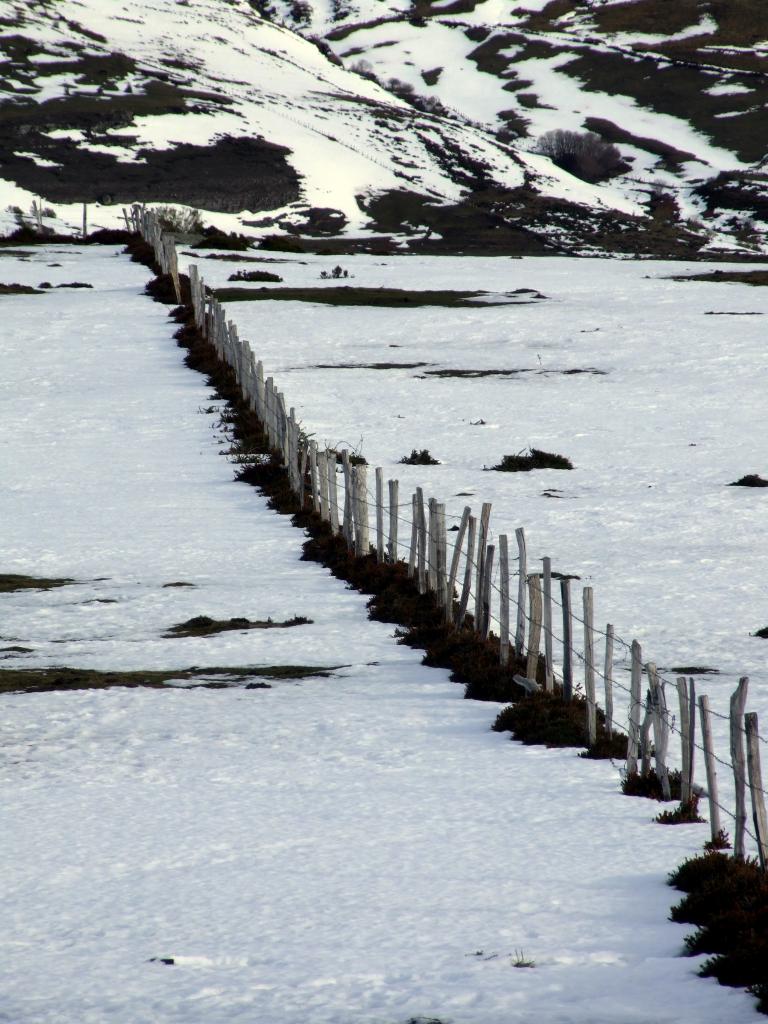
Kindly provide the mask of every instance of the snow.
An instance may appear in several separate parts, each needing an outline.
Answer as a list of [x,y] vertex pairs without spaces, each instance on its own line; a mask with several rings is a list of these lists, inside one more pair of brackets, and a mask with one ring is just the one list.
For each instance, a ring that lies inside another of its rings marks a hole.
[[[619,796],[615,766],[578,760],[573,752],[526,748],[488,730],[498,706],[463,701],[461,689],[365,616],[365,601],[314,563],[299,562],[301,535],[233,477],[204,378],[184,368],[165,309],[140,295],[147,272],[109,248],[50,247],[0,261],[3,281],[90,281],[95,290],[4,297],[4,379],[0,395],[3,549],[2,571],[70,575],[80,582],[60,590],[1,595],[3,635],[35,647],[34,655],[8,657],[3,667],[53,663],[108,668],[271,663],[344,664],[331,678],[278,683],[270,690],[114,690],[4,696],[0,770],[5,788],[2,1014],[15,1024],[204,1024],[401,1024],[417,1015],[466,1024],[543,1020],[567,1024],[742,1024],[759,1019],[750,996],[695,977],[700,960],[680,957],[685,929],[666,920],[676,894],[663,884],[667,871],[701,846],[706,826],[663,828],[650,822],[657,807]],[[444,465],[396,469],[406,489],[415,478],[446,497],[470,487],[494,502],[494,531],[527,521],[532,550],[595,579],[600,610],[611,607],[619,633],[642,623],[655,652],[672,649],[661,623],[694,641],[696,654],[744,663],[745,646],[732,627],[765,601],[765,547],[758,493],[720,489],[737,456],[748,469],[766,448],[754,407],[759,391],[757,318],[700,320],[702,308],[765,308],[761,290],[659,281],[673,266],[566,260],[473,260],[354,257],[355,283],[539,288],[552,298],[536,305],[462,310],[363,311],[288,304],[235,305],[229,309],[317,438],[364,434],[366,455],[388,468],[412,441],[439,451]],[[392,354],[405,359],[425,354],[438,365],[494,366],[503,360],[548,369],[594,360],[610,377],[426,382],[411,375],[311,370],[312,363]],[[478,464],[528,438],[573,454],[579,471],[545,478],[575,499],[549,514],[537,495],[545,476],[501,481]],[[216,616],[306,614],[315,625],[194,640],[160,640],[164,627],[201,611]],[[280,263],[287,282],[314,281],[327,260]],[[750,706],[765,708],[765,676],[757,672]],[[200,262],[206,276],[225,275],[228,267]],[[466,426],[481,411],[495,431]],[[194,582],[195,590],[162,587],[175,579]],[[682,451],[691,436],[704,450]]]

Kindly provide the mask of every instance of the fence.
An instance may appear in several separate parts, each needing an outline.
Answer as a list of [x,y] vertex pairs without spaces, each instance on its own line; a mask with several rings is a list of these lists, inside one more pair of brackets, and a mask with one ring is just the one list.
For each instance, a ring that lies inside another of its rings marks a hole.
[[[614,690],[620,690],[628,698],[626,776],[648,776],[653,767],[665,799],[672,799],[668,761],[670,737],[676,734],[681,744],[681,806],[705,792],[708,799],[712,842],[720,843],[723,815],[732,820],[734,857],[744,858],[746,835],[754,842],[763,871],[768,863],[768,821],[759,753],[768,741],[760,735],[757,714],[745,712],[749,679],[742,677],[731,699],[729,717],[712,710],[706,695],[697,696],[693,677],[665,680],[653,662],[644,662],[640,642],[621,639],[611,623],[599,630],[595,625],[593,588],[583,587],[580,616],[572,607],[571,579],[553,572],[550,557],[542,558],[542,572],[529,572],[525,529],[515,530],[518,568],[517,595],[510,593],[509,538],[505,534],[490,542],[491,503],[484,503],[477,517],[468,505],[454,527],[455,540],[449,553],[445,505],[416,488],[409,500],[401,503],[398,479],[385,480],[382,468],[375,469],[371,488],[366,464],[357,464],[348,451],[323,450],[303,433],[294,411],[276,385],[211,290],[207,289],[196,265],[188,267],[190,302],[196,328],[235,375],[241,394],[262,425],[272,451],[278,456],[301,507],[308,504],[357,557],[374,555],[379,563],[403,561],[420,594],[432,594],[448,625],[472,628],[482,641],[488,638],[492,626],[498,631],[500,664],[509,665],[512,649],[526,667],[525,675],[515,673],[514,680],[527,693],[557,691],[569,702],[582,684],[576,681],[576,664],[582,664],[588,747],[596,743],[598,715],[597,682],[603,686],[605,727],[610,738],[614,727]],[[174,238],[163,233],[155,214],[137,205],[123,212],[127,224],[152,246],[158,267],[171,278],[178,303],[183,299]],[[729,721],[730,761],[716,755],[712,737],[712,716]],[[718,796],[718,766],[733,774],[735,811],[723,807]],[[618,646],[630,657],[630,687],[615,679],[614,654]],[[695,785],[694,775],[696,750],[703,756],[707,789]],[[679,718],[669,711],[667,692],[677,691]],[[746,792],[749,788],[754,833],[747,828]],[[602,671],[597,666],[596,637],[604,639]],[[581,649],[576,645],[574,631],[580,626],[584,640]],[[563,651],[558,667],[555,663],[555,644]],[[555,616],[562,621],[562,637],[556,633]],[[552,590],[559,581],[560,601]],[[509,616],[514,605],[514,630]],[[697,710],[701,739],[697,740]],[[403,546],[400,533],[409,538]]]

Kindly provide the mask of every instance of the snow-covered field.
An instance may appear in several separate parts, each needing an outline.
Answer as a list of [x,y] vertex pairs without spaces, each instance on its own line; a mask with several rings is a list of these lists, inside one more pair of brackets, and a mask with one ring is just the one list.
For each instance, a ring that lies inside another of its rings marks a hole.
[[[615,766],[578,760],[572,752],[526,748],[488,730],[498,708],[462,700],[462,690],[392,640],[390,627],[366,620],[364,599],[300,556],[301,536],[232,475],[204,379],[184,368],[164,309],[140,295],[147,273],[111,249],[52,248],[0,259],[0,280],[24,283],[88,281],[95,289],[4,298],[0,519],[3,523],[1,571],[76,578],[71,587],[0,596],[2,645],[32,647],[30,655],[10,654],[3,667],[61,664],[103,669],[276,664],[339,666],[330,678],[278,683],[271,689],[115,690],[4,696],[0,769],[6,790],[4,918],[0,1019],[17,1024],[216,1024],[399,1024],[418,1016],[465,1024],[542,1021],[578,1024],[714,1024],[758,1020],[751,997],[695,977],[699,960],[679,958],[686,929],[665,921],[674,898],[664,874],[706,839],[707,826],[661,828],[650,821],[657,807],[619,796]],[[765,472],[759,317],[704,317],[705,311],[766,311],[761,289],[657,281],[681,264],[389,259],[345,259],[356,284],[539,289],[550,299],[527,306],[396,311],[271,303],[231,305],[229,311],[316,438],[355,445],[389,473],[412,447],[429,447],[444,463],[433,468],[397,466],[402,489],[421,482],[455,511],[493,499],[495,533],[525,524],[533,558],[550,553],[557,567],[595,584],[599,614],[663,665],[706,663],[722,670],[707,686],[720,709],[738,673],[753,675],[752,705],[768,720],[764,645],[745,634],[768,623],[761,493],[724,486],[745,472]],[[313,625],[200,639],[160,639],[165,628],[195,615],[312,618]],[[482,468],[530,443],[571,456],[575,472],[500,476]],[[607,376],[528,374],[510,378],[419,378],[430,368],[563,370],[588,366],[607,371]],[[387,361],[434,363],[416,371],[313,370],[313,363]],[[311,258],[276,266],[289,283],[314,283],[331,261]],[[199,261],[210,279],[227,267]],[[561,488],[563,499],[542,498],[544,488]]]

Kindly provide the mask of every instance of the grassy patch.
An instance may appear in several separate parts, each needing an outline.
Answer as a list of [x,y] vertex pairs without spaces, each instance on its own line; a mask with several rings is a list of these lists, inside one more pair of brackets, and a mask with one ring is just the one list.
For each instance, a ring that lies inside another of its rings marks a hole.
[[[653,768],[647,774],[636,773],[625,776],[622,782],[622,791],[626,796],[643,797],[660,801],[664,800],[661,780]],[[672,799],[681,800],[681,774],[677,769],[668,773]]]
[[251,241],[245,237],[233,234],[226,235],[226,234],[212,233],[207,235],[191,247],[194,249],[217,249],[237,251],[247,251],[251,246]]
[[0,283],[0,296],[7,295],[24,295],[41,294],[40,289],[31,286],[15,283],[8,283],[6,284]]
[[4,593],[25,590],[49,590],[74,583],[75,580],[67,578],[45,578],[14,574],[0,574],[0,593]]
[[66,690],[102,689],[116,687],[172,688],[175,682],[200,681],[199,685],[205,688],[221,688],[255,679],[264,680],[328,678],[338,666],[326,667],[291,665],[272,665],[274,666],[193,668],[173,670],[99,671],[95,670],[58,667],[31,669],[0,669],[0,693],[41,692]]
[[246,618],[238,617],[227,620],[215,620],[207,616],[196,616],[182,623],[172,627],[162,635],[167,638],[211,636],[226,631],[238,631],[260,629],[272,629],[287,628],[313,623],[309,618],[297,616],[289,620],[276,622],[271,619],[252,621]]
[[754,286],[768,286],[768,270],[730,271],[716,270],[711,272],[689,275],[673,275],[664,279],[682,282],[739,283]]
[[695,795],[687,801],[682,802],[673,810],[665,810],[659,813],[654,820],[658,823],[668,825],[696,823],[702,823],[706,820],[698,814],[699,797]]
[[495,471],[506,472],[525,472],[537,469],[551,469],[570,470],[574,468],[570,460],[563,456],[537,449],[531,448],[528,454],[505,455],[500,463],[490,468]]
[[[485,308],[490,304],[481,298],[489,293],[479,291],[425,290],[421,291],[391,288],[375,288],[344,286],[298,287],[249,289],[245,288],[218,288],[214,293],[221,303],[248,301],[276,300],[289,301],[300,301],[340,306],[362,306],[396,308],[415,308],[427,306],[438,306],[448,308]],[[508,295],[508,302],[502,300],[494,301],[493,305],[515,304],[520,301]]]
[[283,279],[278,275],[267,271],[255,270],[245,270],[234,273],[228,277],[228,281],[243,282],[263,282],[280,283]]

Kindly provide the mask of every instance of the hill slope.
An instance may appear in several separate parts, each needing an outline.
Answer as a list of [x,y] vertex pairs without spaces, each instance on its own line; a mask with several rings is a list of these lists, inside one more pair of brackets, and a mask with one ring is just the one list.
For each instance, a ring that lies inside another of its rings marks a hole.
[[[529,149],[534,132],[561,119],[541,85],[535,105],[522,85],[521,69],[541,83],[558,77],[564,53],[560,20],[545,11],[518,10],[506,24],[499,3],[474,4],[469,0],[411,8],[306,4],[264,8],[247,0],[177,3],[172,0],[127,0],[106,10],[97,0],[46,2],[35,7],[13,0],[2,7],[0,44],[6,58],[0,79],[1,202],[25,209],[35,195],[47,204],[100,203],[97,223],[114,223],[120,204],[135,200],[179,204],[236,217],[218,222],[258,233],[280,229],[325,236],[369,230],[402,236],[412,245],[432,251],[544,252],[617,250],[691,256],[713,242],[701,225],[684,223],[661,201],[648,217],[648,191],[618,179],[600,185],[580,181]],[[686,185],[684,216],[704,207],[704,199],[692,202],[693,170],[743,175],[746,156],[697,138],[696,160],[669,174]],[[571,36],[583,38],[592,25],[585,16],[574,20]],[[401,83],[409,78],[421,82],[422,100]],[[593,116],[607,122],[611,108],[597,104]],[[387,89],[372,79],[373,66],[378,77],[399,79]],[[522,64],[516,38],[525,34],[527,59]],[[318,45],[293,30],[325,35]],[[529,113],[526,124],[518,108],[530,101]],[[624,122],[614,113],[614,136]],[[743,243],[753,241],[739,223]]]

